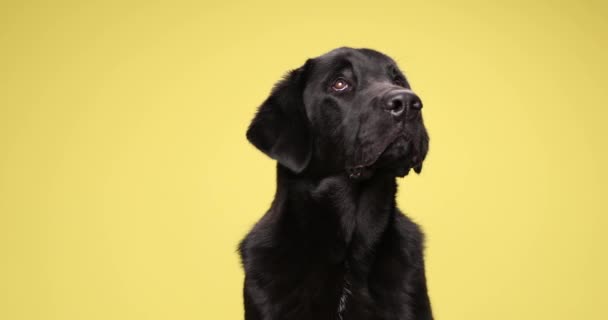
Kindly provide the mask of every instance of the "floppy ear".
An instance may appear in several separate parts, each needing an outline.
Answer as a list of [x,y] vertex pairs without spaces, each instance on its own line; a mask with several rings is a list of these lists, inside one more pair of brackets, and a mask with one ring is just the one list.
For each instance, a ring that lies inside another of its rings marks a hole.
[[312,141],[302,97],[305,83],[306,70],[310,60],[303,67],[290,71],[283,80],[276,84],[270,95],[259,108],[247,131],[247,138],[258,149],[295,173],[300,173],[307,167],[311,157],[312,149]]

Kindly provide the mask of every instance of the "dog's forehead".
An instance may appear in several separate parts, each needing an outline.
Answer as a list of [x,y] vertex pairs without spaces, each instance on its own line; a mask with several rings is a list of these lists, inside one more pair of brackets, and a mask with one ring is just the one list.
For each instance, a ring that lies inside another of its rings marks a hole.
[[342,47],[333,50],[325,54],[318,57],[317,58],[321,60],[329,60],[329,61],[337,59],[353,59],[356,61],[366,62],[387,63],[395,63],[392,59],[386,55],[378,51],[372,49],[362,48],[358,48],[358,49],[346,47]]
[[313,59],[317,76],[325,76],[327,71],[342,67],[350,66],[369,75],[376,73],[384,73],[389,66],[397,66],[394,60],[382,53],[371,49],[355,49],[346,47],[342,47],[331,51],[325,54]]

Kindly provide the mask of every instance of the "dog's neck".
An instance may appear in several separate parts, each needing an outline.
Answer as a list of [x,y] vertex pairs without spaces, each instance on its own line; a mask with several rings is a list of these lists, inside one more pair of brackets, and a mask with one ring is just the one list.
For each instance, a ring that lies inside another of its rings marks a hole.
[[337,246],[338,256],[348,255],[352,258],[364,258],[357,256],[369,254],[388,226],[388,222],[395,213],[395,197],[397,190],[396,178],[389,176],[373,176],[364,180],[354,180],[349,178],[346,173],[329,176],[317,177],[298,175],[279,165],[277,171],[278,188],[273,206],[276,212],[286,212],[290,224],[309,231],[301,234],[312,234],[315,238],[310,241],[319,241],[319,245]]

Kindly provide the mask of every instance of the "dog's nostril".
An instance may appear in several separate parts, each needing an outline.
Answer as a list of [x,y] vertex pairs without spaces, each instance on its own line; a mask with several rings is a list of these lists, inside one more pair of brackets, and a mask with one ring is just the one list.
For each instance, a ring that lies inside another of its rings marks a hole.
[[404,104],[401,102],[397,102],[399,103],[395,103],[395,104],[390,110],[391,114],[395,116],[398,116],[403,113],[403,112],[405,108]]
[[401,114],[404,110],[405,108],[405,104],[403,100],[399,98],[394,98],[389,101],[387,105],[388,109],[391,113],[392,114],[396,116]]
[[414,115],[422,108],[422,103],[418,96],[412,92],[407,90],[398,90],[396,91],[390,92],[384,104],[384,110],[391,113],[396,119],[401,119],[401,115],[406,113]]
[[420,100],[419,99],[415,99],[411,104],[411,108],[415,110],[420,110],[422,108],[422,104]]

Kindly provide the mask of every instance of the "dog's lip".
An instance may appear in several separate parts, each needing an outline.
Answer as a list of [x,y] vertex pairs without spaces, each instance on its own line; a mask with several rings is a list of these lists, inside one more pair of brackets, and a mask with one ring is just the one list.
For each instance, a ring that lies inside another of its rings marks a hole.
[[[345,169],[350,178],[357,179],[370,176],[375,170],[385,167],[377,162],[381,157],[393,144],[397,142],[400,137],[408,141],[412,138],[406,133],[401,133],[396,135],[391,139],[387,140],[389,141],[374,158],[362,164],[347,166]],[[397,176],[402,177],[407,176],[412,168],[416,174],[420,174],[422,170],[424,156],[417,153],[412,154],[408,153],[399,157],[395,162],[403,164],[402,166],[397,167],[388,165],[388,167],[397,170]]]
[[[388,139],[386,145],[379,149],[380,150],[374,157],[367,161],[361,164],[353,165],[346,167],[346,171],[350,178],[356,179],[369,175],[374,168],[380,158],[389,148],[392,144],[396,142],[398,138],[404,138],[405,140],[409,140],[407,133],[401,133],[394,135],[392,139]],[[403,176],[407,175],[412,167],[416,168],[421,166],[418,163],[416,167],[412,165],[406,167],[407,172]],[[419,171],[416,172],[419,173]]]
[[392,139],[388,139],[386,144],[381,148],[379,150],[371,159],[363,163],[358,164],[350,166],[347,166],[347,170],[349,168],[365,168],[373,166],[378,160],[386,151],[389,147],[392,144],[400,137],[404,135],[395,135]]

